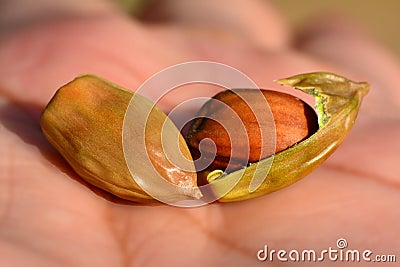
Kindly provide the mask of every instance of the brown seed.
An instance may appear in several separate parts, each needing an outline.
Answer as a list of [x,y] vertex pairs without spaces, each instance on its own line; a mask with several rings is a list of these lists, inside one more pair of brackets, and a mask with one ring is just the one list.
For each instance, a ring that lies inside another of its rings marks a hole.
[[[242,89],[224,91],[217,94],[204,105],[193,122],[187,135],[187,140],[194,158],[203,157],[196,164],[198,168],[204,162],[213,161],[207,170],[222,169],[228,172],[239,169],[250,163],[257,162],[275,153],[285,150],[308,137],[318,130],[318,119],[313,109],[301,100],[291,95],[275,91],[263,90]],[[265,100],[268,102],[273,118],[266,108]],[[210,140],[214,142],[216,149],[216,155],[214,160],[213,145]],[[207,141],[199,147],[201,140]],[[239,131],[244,125],[245,131]]]

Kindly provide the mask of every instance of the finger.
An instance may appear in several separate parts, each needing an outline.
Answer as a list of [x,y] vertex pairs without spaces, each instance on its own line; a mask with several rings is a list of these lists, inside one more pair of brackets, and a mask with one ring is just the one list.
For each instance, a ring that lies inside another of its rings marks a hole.
[[271,49],[279,49],[287,44],[289,34],[286,22],[282,15],[270,2],[257,0],[236,0],[228,2],[223,0],[207,0],[183,1],[175,0],[161,1],[156,1],[147,11],[144,15],[144,18],[149,21],[158,21],[174,23],[187,26],[194,28],[214,30],[234,35],[242,40],[249,41],[259,46]]
[[375,115],[389,115],[394,113],[393,111],[398,109],[400,105],[400,92],[396,88],[400,81],[400,64],[396,57],[375,40],[364,30],[349,21],[336,17],[332,17],[315,21],[303,32],[298,39],[297,44],[298,48],[303,51],[320,59],[336,65],[345,71],[351,77],[368,81],[371,85],[372,89],[366,100],[371,110],[375,110]]
[[[29,7],[34,5],[33,1],[6,1],[4,5],[5,9],[0,9],[0,15],[5,10],[16,15],[3,18],[0,22],[5,22],[0,31],[0,98],[7,98],[26,106],[31,104],[44,106],[50,99],[57,88],[83,73],[93,73],[115,81],[128,88],[135,88],[147,77],[161,68],[154,60],[149,60],[149,53],[142,53],[146,50],[151,50],[153,56],[162,62],[165,55],[155,52],[155,45],[136,23],[126,17],[119,9],[115,8],[107,0],[91,0],[84,3],[82,9],[80,1],[52,1],[42,0],[36,4],[41,7],[33,7],[29,12]],[[52,11],[50,16],[47,11]]]
[[160,51],[156,48],[161,44],[151,39],[135,24],[117,15],[112,16],[60,21],[32,27],[3,36],[0,42],[0,95],[10,98],[17,102],[32,103],[44,106],[50,99],[57,88],[83,73],[92,73],[102,76],[127,88],[137,88],[147,77],[170,64],[165,62],[165,58],[176,57],[172,51]]

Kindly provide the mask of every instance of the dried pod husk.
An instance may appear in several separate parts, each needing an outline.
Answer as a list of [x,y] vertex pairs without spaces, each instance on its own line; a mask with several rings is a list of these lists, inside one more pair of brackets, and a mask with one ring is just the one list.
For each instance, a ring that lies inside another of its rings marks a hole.
[[[41,116],[41,126],[44,134],[50,143],[66,160],[76,172],[86,181],[121,198],[138,202],[151,202],[156,201],[144,191],[132,177],[125,160],[122,142],[122,129],[126,110],[134,94],[103,79],[92,75],[82,75],[59,89],[47,106]],[[139,155],[135,160],[141,161],[144,157],[148,157],[161,177],[179,187],[183,185],[182,190],[171,192],[167,191],[163,188],[158,189],[159,195],[168,196],[172,199],[180,200],[190,198],[200,198],[201,194],[196,184],[196,174],[192,165],[192,171],[185,171],[178,169],[169,162],[164,153],[160,135],[164,123],[170,119],[160,110],[154,107],[148,116],[149,122],[146,127],[146,132],[141,129],[136,129],[134,123],[131,130],[137,130],[137,139],[146,138],[147,154]],[[180,150],[188,160],[192,160],[184,138],[180,136],[179,141]],[[136,98],[142,103],[152,103],[144,97],[135,93]],[[172,123],[167,123],[169,130],[180,135],[178,130]],[[146,184],[146,171],[142,177],[137,177]]]
[[[220,92],[203,105],[196,118],[191,125],[187,135],[187,140],[193,155],[199,157],[201,154],[201,159],[210,160],[206,157],[214,158],[208,170],[220,169],[229,172],[240,169],[251,163],[257,162],[292,146],[308,137],[318,130],[318,119],[314,110],[302,100],[294,96],[280,92],[262,89],[234,89]],[[216,147],[215,155],[210,152],[211,148],[205,145],[200,149],[201,140],[212,140]],[[235,137],[236,142],[232,144],[233,135],[244,135]],[[237,130],[243,125],[246,130],[242,132]],[[238,150],[233,156],[233,145]],[[227,125],[234,131],[228,132]],[[270,109],[265,109],[267,104]],[[232,113],[237,114],[237,119]]]
[[291,185],[311,172],[330,156],[344,139],[354,124],[357,115],[363,98],[369,92],[369,85],[364,82],[357,83],[336,74],[320,72],[297,75],[289,78],[278,80],[280,84],[293,87],[313,96],[316,102],[316,110],[318,117],[319,130],[314,134],[297,144],[270,157],[253,164],[246,168],[216,178],[214,174],[209,180],[211,186],[221,202],[239,201],[258,197]]

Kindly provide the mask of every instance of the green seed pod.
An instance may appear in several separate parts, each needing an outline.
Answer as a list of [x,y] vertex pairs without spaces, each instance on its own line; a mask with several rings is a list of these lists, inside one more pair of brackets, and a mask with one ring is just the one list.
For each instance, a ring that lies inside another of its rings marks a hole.
[[258,197],[278,190],[290,185],[304,177],[315,169],[329,157],[342,142],[354,124],[357,115],[363,98],[369,92],[369,85],[364,82],[357,83],[335,74],[318,72],[298,75],[276,81],[280,84],[293,87],[313,96],[316,102],[316,109],[319,127],[318,131],[306,139],[295,145],[270,157],[253,164],[246,168],[226,175],[215,178],[215,172],[208,180],[215,194],[220,197],[218,201],[225,202],[239,201]]

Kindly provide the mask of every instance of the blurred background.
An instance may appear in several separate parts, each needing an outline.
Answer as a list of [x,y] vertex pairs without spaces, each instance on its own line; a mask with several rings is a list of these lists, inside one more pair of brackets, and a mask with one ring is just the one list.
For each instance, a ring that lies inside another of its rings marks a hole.
[[400,1],[396,0],[329,0],[301,0],[297,1],[289,0],[272,0],[284,13],[295,30],[304,21],[311,19],[317,14],[332,12],[342,14],[348,17],[352,18],[371,31],[372,34],[386,44],[393,51],[400,55],[400,30],[399,32],[400,20],[399,14],[400,8]]
[[[375,37],[383,42],[390,49],[400,56],[400,36],[399,32],[400,20],[399,16],[400,6],[400,1],[396,0],[271,0],[275,5],[279,7],[288,20],[294,30],[300,28],[303,23],[312,20],[316,15],[335,13],[343,15],[357,21],[371,32]],[[133,14],[138,14],[145,4],[152,0],[115,0],[125,9]]]

